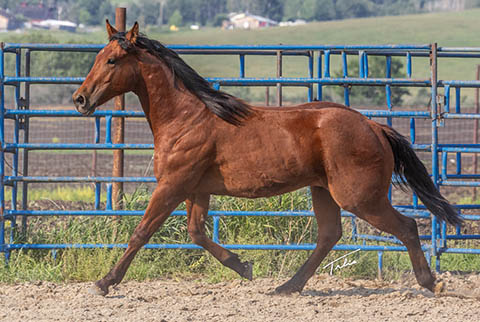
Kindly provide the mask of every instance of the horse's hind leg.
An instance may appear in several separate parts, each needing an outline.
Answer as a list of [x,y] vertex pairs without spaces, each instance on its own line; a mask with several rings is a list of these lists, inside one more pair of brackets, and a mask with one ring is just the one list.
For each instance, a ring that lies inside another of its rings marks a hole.
[[207,219],[210,195],[206,194],[204,195],[196,195],[186,200],[187,208],[187,221],[188,231],[194,243],[201,246],[209,252],[225,266],[230,268],[246,279],[252,280],[252,264],[249,262],[241,262],[237,254],[233,253],[217,244],[205,235],[205,220]]
[[287,282],[276,289],[276,293],[289,294],[295,292],[301,292],[308,280],[313,275],[323,259],[338,241],[342,235],[340,208],[330,195],[330,192],[325,189],[317,187],[311,187],[313,207],[318,227],[317,245],[312,254],[295,275]]
[[401,215],[398,211],[393,208],[386,197],[384,200],[376,201],[374,206],[364,206],[357,209],[351,209],[357,216],[365,220],[377,228],[383,231],[391,234],[398,238],[407,248],[416,278],[419,284],[435,293],[435,279],[428,265],[421,247],[416,221],[414,219]]

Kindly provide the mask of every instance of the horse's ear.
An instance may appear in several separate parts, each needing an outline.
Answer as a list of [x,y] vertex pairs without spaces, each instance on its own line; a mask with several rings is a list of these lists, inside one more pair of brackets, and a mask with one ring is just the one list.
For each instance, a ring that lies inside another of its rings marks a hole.
[[128,40],[133,44],[136,42],[137,37],[139,33],[139,26],[137,22],[135,22],[134,25],[130,31],[128,31],[125,37]]
[[106,28],[109,40],[114,34],[118,33],[118,31],[110,24],[108,19],[106,19]]

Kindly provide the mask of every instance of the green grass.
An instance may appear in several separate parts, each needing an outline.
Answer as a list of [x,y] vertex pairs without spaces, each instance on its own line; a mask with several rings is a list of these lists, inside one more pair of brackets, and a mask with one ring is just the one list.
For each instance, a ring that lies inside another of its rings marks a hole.
[[[59,282],[68,281],[91,281],[102,277],[113,266],[123,253],[122,249],[69,249],[57,251],[55,259],[51,250],[21,250],[12,252],[9,266],[0,265],[0,282],[7,283],[42,280]],[[15,243],[127,243],[140,218],[136,217],[111,218],[107,217],[44,217],[40,218],[30,217],[26,236],[17,233]],[[144,280],[168,276],[182,278],[200,277],[212,282],[239,278],[236,274],[223,266],[204,250],[150,250],[142,249],[135,258],[127,274],[125,279]],[[314,218],[246,217],[222,217],[220,221],[220,241],[224,243],[247,244],[281,244],[316,243],[317,226]],[[306,260],[311,251],[250,250],[237,252],[243,260],[254,261],[254,277],[285,277],[292,276]],[[282,196],[256,200],[226,197],[215,197],[211,203],[211,210],[311,210],[311,203],[308,191],[304,189]],[[352,277],[373,278],[377,277],[377,252],[358,252],[347,257],[350,261],[355,260],[356,264],[335,271],[336,275]],[[151,239],[150,243],[191,243],[187,230],[185,217],[170,217],[163,226]],[[411,263],[406,253],[386,252],[384,256],[384,279],[395,279],[407,272],[411,272]],[[480,256],[445,254],[442,260],[442,269],[475,272],[480,266]],[[150,195],[146,188],[139,188],[135,193],[125,196],[126,209],[144,209],[148,202]],[[48,198],[62,200],[83,200],[92,194],[87,188],[78,191],[52,192]],[[336,251],[329,254],[317,271],[328,273],[330,268],[324,269],[323,266],[348,252]],[[340,243],[352,244],[349,221],[346,217],[343,221],[344,235]],[[479,247],[473,240],[468,242],[455,242],[456,247]],[[212,233],[213,219],[209,218],[206,224],[208,236]],[[33,197],[44,198],[44,192],[40,192]],[[183,203],[179,208],[184,209]]]
[[[29,201],[46,200],[56,201],[59,200],[63,201],[80,202],[92,202],[95,198],[95,191],[93,187],[86,185],[79,186],[58,186],[54,188],[30,189],[28,191],[28,197]],[[11,193],[6,193],[4,198],[8,201],[12,200],[11,199]],[[22,196],[22,192],[21,188],[18,192],[17,200],[21,200]],[[101,201],[105,203],[106,197],[105,192],[101,196]]]

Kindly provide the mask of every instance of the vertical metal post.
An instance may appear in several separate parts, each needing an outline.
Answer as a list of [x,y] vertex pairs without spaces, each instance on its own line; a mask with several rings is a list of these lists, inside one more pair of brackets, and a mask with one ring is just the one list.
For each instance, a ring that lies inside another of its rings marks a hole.
[[101,194],[101,184],[100,182],[96,182],[95,185],[95,202],[94,204],[95,210],[100,210]]
[[4,86],[4,44],[2,41],[0,44],[0,145],[1,143],[0,152],[0,252],[4,252],[5,256],[5,264],[8,258],[5,242],[5,220],[4,213],[5,209],[4,182],[4,174],[5,176],[4,167],[4,148],[5,144],[4,137],[4,91],[5,87]]
[[369,73],[368,62],[368,56],[367,52],[364,52],[363,54],[363,58],[362,62],[363,64],[364,78],[368,78]]
[[441,176],[442,180],[447,180],[447,164],[448,152],[442,151],[441,164],[442,164],[441,169]]
[[358,61],[359,67],[359,78],[364,78],[364,68],[363,57],[365,53],[363,50],[361,51],[359,51]]
[[[431,143],[432,165],[432,181],[438,189],[439,170],[438,172],[438,139],[437,116],[437,43],[431,44],[430,57],[431,81]],[[432,245],[433,255],[436,256],[436,270],[440,271],[440,255],[437,248],[437,238],[439,237],[438,222],[435,216],[432,216]]]
[[[100,143],[101,125],[101,121],[100,117],[95,117],[94,125],[95,127],[94,143],[96,144]],[[92,153],[92,161],[91,176],[95,177],[96,175],[97,177],[97,157],[98,157],[96,148],[94,149]]]
[[379,280],[383,280],[383,251],[378,251],[378,272],[377,277]]
[[[455,105],[455,113],[461,113],[461,87],[456,87],[455,90],[455,96],[456,100]],[[462,153],[458,152],[456,154],[456,173],[457,175],[461,174],[461,154]]]
[[412,57],[410,52],[407,52],[406,57],[406,69],[407,77],[410,78],[412,77]]
[[[410,121],[410,138],[411,144],[415,144],[416,136],[415,118],[411,118]],[[414,193],[412,193],[412,202],[415,209],[418,208],[418,196]]]
[[342,51],[342,66],[343,76],[344,78],[348,77],[348,68],[347,59],[347,55],[345,51]]
[[[15,54],[15,76],[20,78],[21,74],[21,49],[16,49]],[[13,182],[11,192],[11,210],[17,210],[17,194],[18,182]],[[19,149],[15,147],[12,157],[12,176],[18,176],[18,157]],[[18,144],[19,142],[19,133],[20,131],[19,116],[15,116],[14,121],[14,128],[13,143]],[[15,83],[15,109],[20,109],[22,104],[20,95],[21,83]],[[13,244],[16,227],[16,216],[13,216],[11,220],[10,242],[8,242]]]
[[[283,77],[282,76],[282,51],[278,50],[277,53],[277,78]],[[277,85],[277,104],[278,106],[282,106],[282,86],[279,82]]]
[[112,116],[110,115],[106,115],[105,118],[106,123],[105,126],[105,143],[110,144],[112,143]]
[[411,117],[413,118],[410,118],[410,138],[411,144],[415,144],[416,136],[415,118]]
[[113,187],[112,183],[107,183],[106,186],[106,210],[113,210]]
[[[387,84],[386,86],[385,84],[386,101],[388,110],[392,112],[392,97],[391,86]],[[392,77],[391,72],[392,68],[391,67],[392,62],[392,58],[390,55],[386,56],[386,68],[385,72],[386,78],[390,78]],[[387,125],[392,126],[393,121],[391,116],[387,118]]]
[[[480,111],[480,90],[477,86],[477,88],[475,88],[475,109],[474,113],[479,115]],[[478,119],[475,119],[474,121],[473,140],[473,144],[478,144],[478,137],[479,123]],[[476,174],[477,172],[478,164],[478,160],[477,155],[475,152],[473,155],[473,173]],[[477,65],[476,76],[476,81],[480,80],[480,65]],[[476,201],[477,197],[477,189],[478,188],[474,187],[473,192],[473,200]]]
[[330,78],[330,58],[331,54],[330,50],[325,50],[324,55],[324,77],[326,78]]
[[[348,70],[347,55],[345,51],[342,51],[342,63],[343,77],[346,78],[348,77]],[[349,101],[350,96],[349,89],[348,85],[344,85],[344,102],[346,106],[350,106],[350,99]]]
[[356,242],[357,240],[357,232],[356,217],[354,216],[351,217],[352,233],[352,241]]
[[[313,51],[309,51],[308,54],[308,72],[309,78],[313,78],[314,72],[313,74],[314,62],[314,53]],[[308,102],[311,102],[313,99],[313,84],[309,84],[308,89]]]
[[[112,176],[117,177],[124,177],[124,152],[121,148],[117,150],[114,150],[113,170]],[[122,117],[118,117],[114,119],[114,143],[119,144],[124,143],[124,135],[125,119]],[[121,200],[123,192],[123,182],[115,182],[113,185],[113,206],[115,210],[122,208]],[[115,25],[117,30],[121,32],[126,30],[126,8],[116,8],[115,15]],[[114,98],[116,112],[117,111],[121,111],[125,109],[125,95],[123,94]]]
[[455,113],[460,113],[461,109],[461,87],[455,87]]
[[218,216],[213,216],[213,231],[212,238],[213,242],[217,243],[218,245],[219,241],[219,223],[220,217]]
[[[317,63],[317,76],[318,78],[322,78],[322,52],[320,51],[318,52]],[[322,101],[323,100],[322,86],[320,83],[317,86],[317,99],[318,101]]]
[[[96,210],[100,210],[101,194],[101,183],[96,181],[95,186],[95,203],[94,205]],[[101,122],[100,117],[96,117],[95,120],[95,132],[94,143],[98,144],[99,142],[100,144],[101,128]],[[92,159],[92,171],[91,175],[94,177],[98,176],[97,175],[97,150],[93,150]]]
[[245,56],[244,54],[240,54],[239,56],[240,62],[240,71],[239,76],[240,78],[244,78],[245,76]]
[[[23,181],[22,188],[22,210],[27,210],[28,206],[28,183]],[[23,149],[23,165],[22,172],[23,176],[28,176],[29,149]],[[31,51],[27,48],[25,55],[25,76],[30,78],[31,56]],[[30,104],[30,83],[26,82],[24,85],[24,95],[25,103],[24,108],[28,111]],[[24,130],[23,143],[29,143],[29,116],[25,114],[24,119]],[[25,237],[27,230],[27,216],[23,214],[22,219],[22,223],[21,234]]]

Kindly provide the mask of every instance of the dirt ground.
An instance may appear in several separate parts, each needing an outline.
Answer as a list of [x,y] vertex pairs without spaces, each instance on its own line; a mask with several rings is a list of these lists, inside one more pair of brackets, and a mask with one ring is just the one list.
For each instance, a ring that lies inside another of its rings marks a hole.
[[213,284],[198,280],[192,281],[167,279],[144,282],[126,282],[119,285],[105,297],[91,295],[88,291],[92,283],[77,283],[59,284],[44,282],[10,285],[0,285],[0,321],[263,321],[450,321],[477,321],[480,314],[480,274],[456,275],[445,273],[440,276],[447,285],[447,292],[440,296],[435,296],[428,291],[419,288],[410,273],[401,281],[387,282],[340,278],[325,274],[313,276],[302,293],[289,296],[279,296],[270,293],[283,281],[270,279],[257,279],[252,282],[236,280]]

